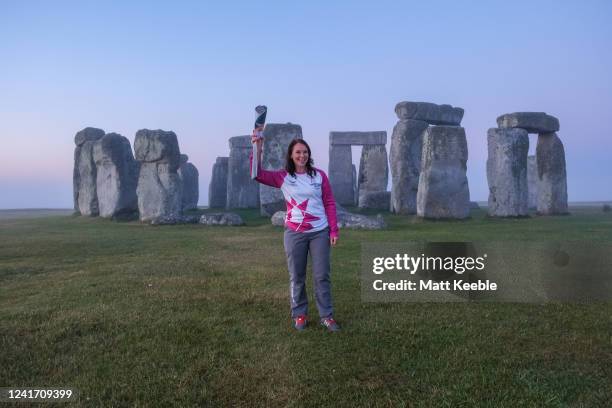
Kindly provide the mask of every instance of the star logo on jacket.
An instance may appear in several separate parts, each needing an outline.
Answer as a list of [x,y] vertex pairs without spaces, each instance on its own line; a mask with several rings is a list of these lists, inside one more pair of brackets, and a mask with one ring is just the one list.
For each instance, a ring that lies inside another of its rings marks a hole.
[[[286,222],[291,228],[297,232],[302,231],[306,231],[312,229],[313,227],[311,223],[313,221],[319,220],[320,218],[312,215],[307,211],[308,199],[307,199],[301,203],[297,203],[297,201],[292,197],[291,200],[286,202],[287,206],[287,211]],[[293,222],[292,217],[294,210],[300,212],[297,214],[301,214],[302,218],[302,222]]]

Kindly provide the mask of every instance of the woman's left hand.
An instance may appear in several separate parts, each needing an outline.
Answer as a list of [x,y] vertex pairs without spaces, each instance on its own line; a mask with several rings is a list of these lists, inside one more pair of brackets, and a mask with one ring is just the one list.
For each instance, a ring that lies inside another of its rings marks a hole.
[[338,237],[333,236],[335,237],[330,237],[330,243],[333,247],[334,246],[336,245],[338,241]]

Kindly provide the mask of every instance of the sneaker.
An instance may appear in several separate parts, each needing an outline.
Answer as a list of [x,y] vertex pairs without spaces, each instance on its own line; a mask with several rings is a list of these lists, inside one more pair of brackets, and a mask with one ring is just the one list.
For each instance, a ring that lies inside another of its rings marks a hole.
[[326,329],[330,332],[337,332],[341,330],[340,326],[339,325],[332,317],[327,317],[329,318],[322,318],[320,322],[322,326],[326,327]]
[[294,328],[299,331],[300,331],[304,330],[307,325],[307,317],[303,315],[300,315],[293,319],[294,321]]

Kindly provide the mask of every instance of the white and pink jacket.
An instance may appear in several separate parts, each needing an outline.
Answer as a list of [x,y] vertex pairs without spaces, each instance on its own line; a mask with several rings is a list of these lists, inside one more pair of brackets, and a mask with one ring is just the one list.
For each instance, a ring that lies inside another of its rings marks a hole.
[[290,175],[286,170],[271,171],[258,168],[257,181],[263,184],[281,189],[287,206],[287,214],[285,220],[285,226],[296,232],[314,232],[322,230],[329,226],[330,232],[330,237],[338,237],[338,229],[335,202],[328,177],[321,169],[315,169],[316,173],[312,178],[307,174],[295,173],[295,177]]

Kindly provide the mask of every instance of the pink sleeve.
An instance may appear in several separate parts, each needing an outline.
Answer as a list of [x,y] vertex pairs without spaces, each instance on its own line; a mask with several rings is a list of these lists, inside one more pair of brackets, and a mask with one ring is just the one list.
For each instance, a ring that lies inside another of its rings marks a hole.
[[[279,188],[283,185],[284,179],[286,175],[286,171],[284,170],[275,171],[265,170],[258,166],[258,173],[255,179],[259,182],[266,185]],[[249,160],[250,164],[250,169],[252,169],[252,164],[253,156],[251,152]]]
[[322,171],[317,169],[321,173],[323,181],[322,182],[322,199],[330,230],[330,237],[338,237],[337,215],[335,201],[329,180],[326,174]]

